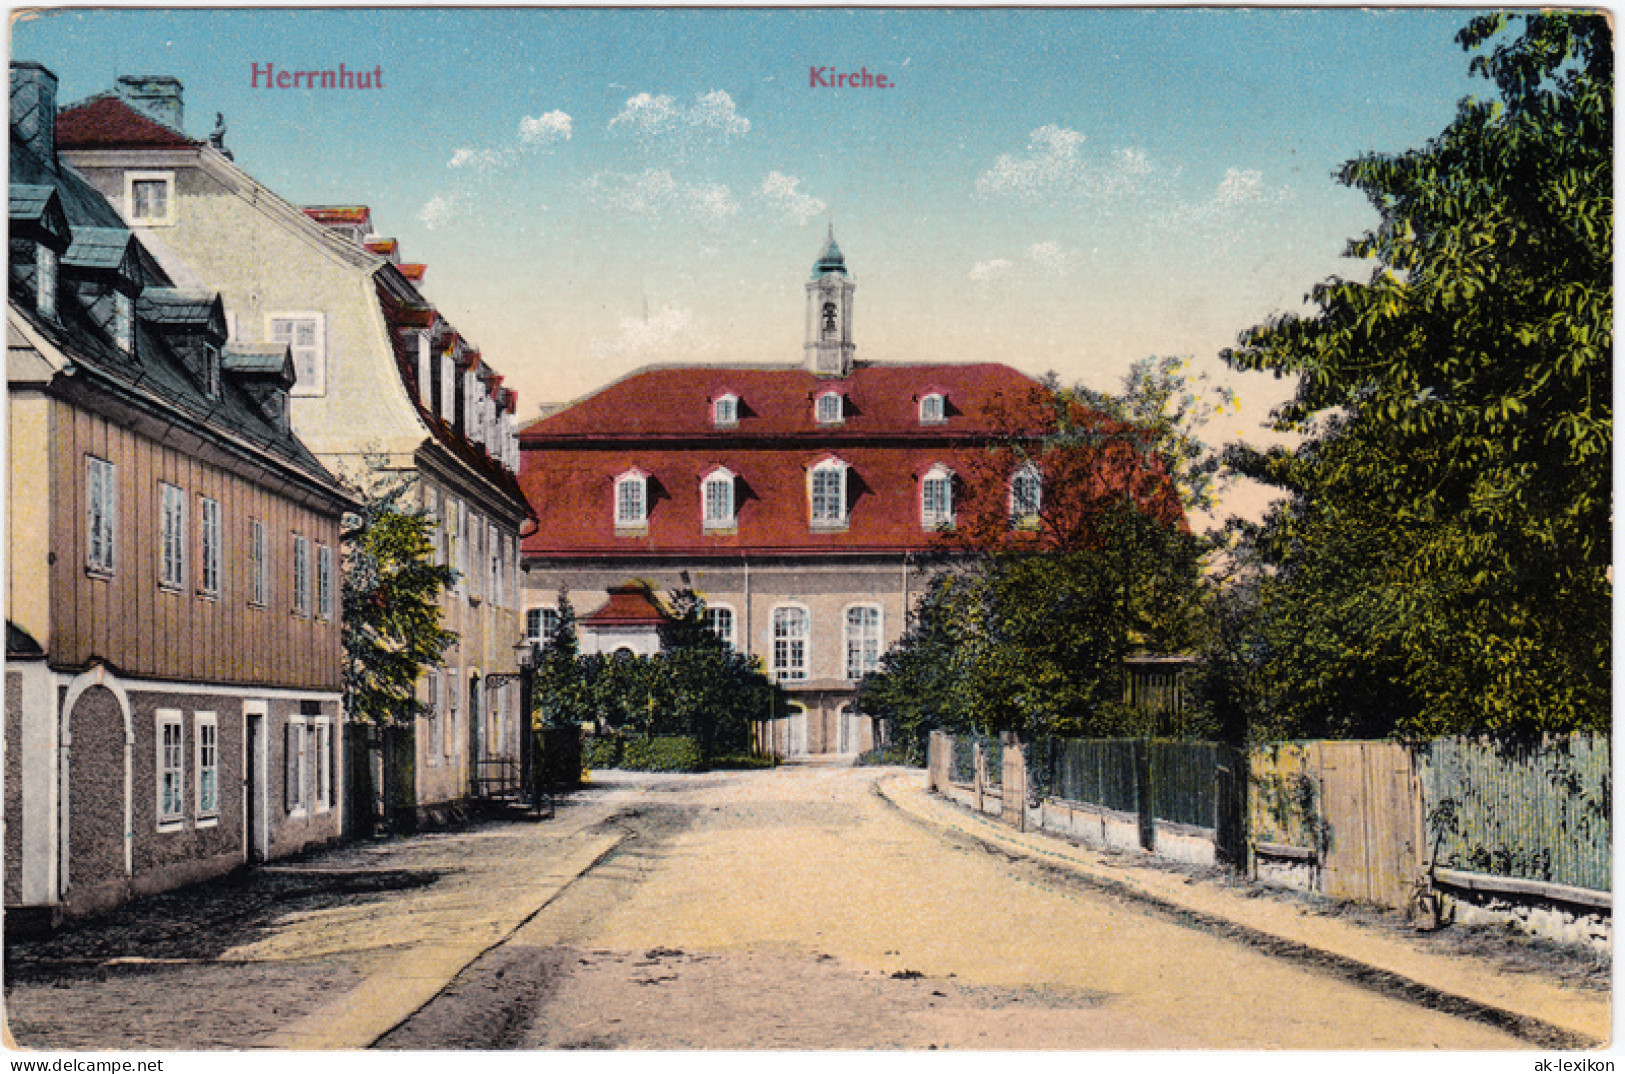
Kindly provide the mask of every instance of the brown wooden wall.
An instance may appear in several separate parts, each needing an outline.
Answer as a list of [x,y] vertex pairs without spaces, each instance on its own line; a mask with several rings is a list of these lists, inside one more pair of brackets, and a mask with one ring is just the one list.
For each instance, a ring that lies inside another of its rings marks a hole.
[[[51,615],[50,657],[56,666],[80,667],[100,658],[128,675],[182,681],[224,682],[331,691],[341,689],[340,573],[339,520],[313,511],[234,474],[167,447],[65,403],[56,403],[53,415]],[[91,576],[86,569],[86,456],[105,458],[116,466],[117,504],[115,571],[110,579]],[[160,481],[180,487],[188,496],[186,586],[182,592],[160,588]],[[222,519],[221,585],[218,600],[200,597],[200,495],[220,500]],[[250,605],[249,535],[251,517],[264,523],[271,589],[264,607]],[[310,539],[311,615],[293,614],[293,534]],[[318,544],[332,549],[333,618],[324,621],[315,617]],[[46,490],[14,489],[13,496],[46,495]]]

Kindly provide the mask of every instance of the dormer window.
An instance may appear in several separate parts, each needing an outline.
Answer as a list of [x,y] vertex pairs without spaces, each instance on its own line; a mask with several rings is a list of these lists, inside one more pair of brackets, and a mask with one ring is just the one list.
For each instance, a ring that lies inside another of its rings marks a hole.
[[703,514],[702,519],[705,530],[733,529],[736,525],[735,502],[736,476],[724,467],[718,467],[705,477],[702,486]]
[[815,402],[815,416],[818,423],[823,424],[833,424],[842,422],[844,418],[844,400],[840,392],[830,391],[819,395]]
[[647,474],[635,469],[623,474],[616,479],[614,489],[615,514],[614,518],[616,529],[626,529],[646,527],[648,520]]
[[173,225],[175,221],[174,175],[170,172],[131,171],[125,173],[125,186],[127,218],[130,225],[148,227]]
[[1037,469],[1029,465],[1016,472],[1010,480],[1010,517],[1011,525],[1019,528],[1037,526],[1041,505],[1042,483]]
[[938,465],[932,468],[921,481],[921,524],[928,529],[936,529],[951,526],[954,522],[952,495],[953,473],[944,466]]
[[847,524],[847,484],[848,468],[846,464],[837,459],[830,459],[820,463],[809,472],[810,524],[815,529],[831,529],[844,528]]
[[424,409],[432,411],[433,401],[433,363],[431,334],[427,331],[416,332],[417,363],[419,400]]
[[922,397],[919,402],[919,420],[922,425],[942,424],[945,420],[945,401],[943,395],[939,393],[931,393]]
[[120,290],[114,293],[113,318],[110,326],[115,344],[126,353],[134,353],[135,341],[134,299]]
[[219,347],[209,343],[204,349],[204,359],[205,389],[210,398],[219,398],[221,391],[221,355]]
[[37,288],[36,307],[41,315],[53,321],[58,317],[57,297],[59,274],[59,252],[41,242],[37,247],[37,272],[36,276]]
[[714,427],[725,428],[734,426],[738,424],[739,398],[732,394],[726,394],[716,398],[712,403],[712,419]]

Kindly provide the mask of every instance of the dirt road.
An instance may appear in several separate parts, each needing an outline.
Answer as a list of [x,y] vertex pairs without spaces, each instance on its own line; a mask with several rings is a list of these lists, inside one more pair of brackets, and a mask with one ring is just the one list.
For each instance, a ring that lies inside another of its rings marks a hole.
[[1374,993],[1327,972],[1281,960],[1147,909],[1078,886],[911,820],[873,793],[874,770],[811,767],[675,778],[651,783],[610,822],[629,837],[503,944],[470,966],[440,996],[379,1042],[392,1048],[818,1049],[822,1048],[1087,1049],[1109,1048],[1476,1049],[1528,1047],[1495,1028]]

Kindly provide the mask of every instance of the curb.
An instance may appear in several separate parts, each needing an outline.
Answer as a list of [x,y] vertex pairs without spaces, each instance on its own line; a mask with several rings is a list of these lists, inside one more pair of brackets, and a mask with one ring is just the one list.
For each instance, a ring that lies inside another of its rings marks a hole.
[[[1473,988],[1461,961],[1408,948],[1384,937],[1358,934],[1350,924],[1344,943],[1328,944],[1324,936],[1311,937],[1290,919],[1265,922],[1268,906],[1243,914],[1224,904],[1242,897],[1190,891],[1183,876],[1157,886],[1125,869],[1089,860],[1090,850],[1046,833],[1020,833],[934,797],[912,777],[890,776],[874,782],[875,793],[914,822],[955,832],[999,852],[1027,859],[1100,891],[1148,905],[1186,925],[1213,930],[1274,955],[1333,971],[1354,983],[1394,998],[1494,1026],[1542,1048],[1576,1050],[1606,1047],[1611,1031],[1610,997],[1581,993],[1525,976],[1512,980],[1495,971],[1487,987]],[[1320,932],[1338,924],[1315,918]]]
[[499,935],[471,941],[419,944],[398,955],[343,996],[255,1044],[259,1047],[287,1050],[351,1050],[368,1048],[437,997],[458,975],[481,956],[504,943],[579,878],[596,866],[627,838],[625,832],[595,838],[541,875],[533,898],[527,900],[523,909],[500,921]]

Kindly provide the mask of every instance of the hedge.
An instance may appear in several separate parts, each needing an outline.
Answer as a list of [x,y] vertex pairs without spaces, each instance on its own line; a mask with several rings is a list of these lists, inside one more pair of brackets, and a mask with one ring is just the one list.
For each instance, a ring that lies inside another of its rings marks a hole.
[[695,772],[704,769],[704,759],[698,740],[691,736],[658,736],[650,738],[630,738],[625,740],[621,750],[620,767],[629,770],[668,772]]
[[587,769],[611,769],[620,767],[622,759],[622,739],[617,736],[589,736],[584,745],[582,759],[583,766]]

